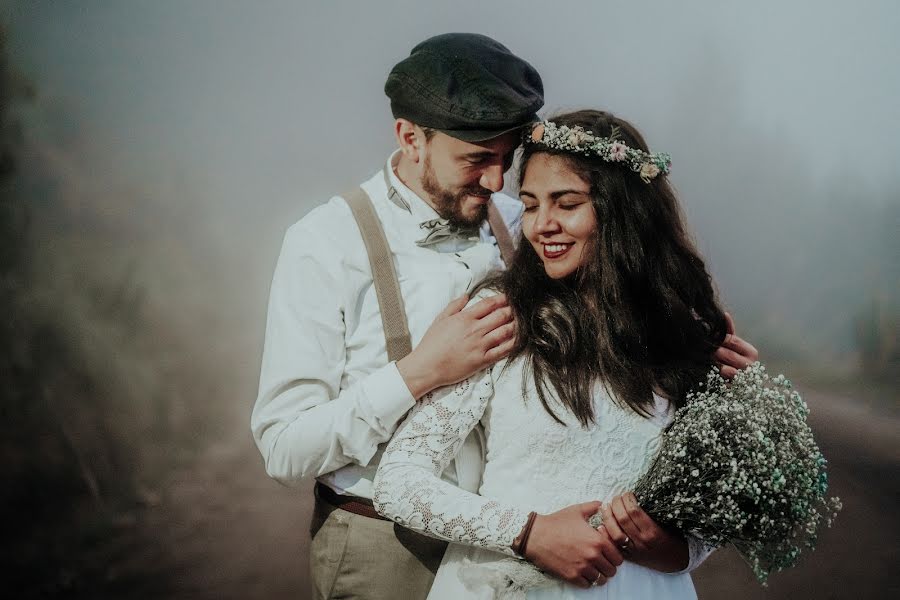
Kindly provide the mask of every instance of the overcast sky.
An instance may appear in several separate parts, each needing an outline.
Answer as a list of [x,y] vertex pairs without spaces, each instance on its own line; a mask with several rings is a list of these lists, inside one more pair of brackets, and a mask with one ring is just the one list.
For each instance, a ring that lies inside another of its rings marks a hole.
[[[856,170],[871,178],[894,170],[900,151],[900,4],[893,1],[632,2],[420,1],[247,2],[158,0],[154,1],[15,2],[7,7],[12,30],[12,51],[48,97],[58,97],[99,130],[131,160],[168,158],[213,171],[226,189],[248,189],[269,181],[279,197],[314,174],[349,161],[348,184],[378,165],[391,144],[389,106],[381,88],[388,70],[421,39],[445,31],[474,31],[491,35],[534,64],[544,77],[549,111],[585,106],[610,108],[632,119],[654,139],[653,131],[669,119],[703,120],[722,94],[739,104],[743,119],[722,135],[736,136],[749,127],[773,131],[802,149],[816,175],[838,168]],[[694,84],[699,101],[696,114],[672,114],[670,99]]]
[[[765,254],[766,235],[736,240],[731,230],[736,216],[750,224],[829,210],[816,198],[841,186],[845,203],[898,202],[900,142],[900,3],[893,1],[572,1],[549,2],[466,0],[439,3],[407,0],[304,2],[194,0],[98,1],[0,1],[10,28],[10,57],[35,82],[48,136],[68,127],[89,141],[80,151],[93,179],[132,180],[147,187],[180,185],[222,234],[253,248],[260,282],[269,277],[284,229],[311,208],[379,169],[393,146],[389,106],[382,87],[388,71],[421,39],[451,30],[489,34],[532,63],[544,77],[547,113],[582,107],[606,108],[637,123],[653,149],[673,154],[673,179],[714,263],[736,271],[774,258]],[[732,277],[725,289],[748,297],[756,286]]]

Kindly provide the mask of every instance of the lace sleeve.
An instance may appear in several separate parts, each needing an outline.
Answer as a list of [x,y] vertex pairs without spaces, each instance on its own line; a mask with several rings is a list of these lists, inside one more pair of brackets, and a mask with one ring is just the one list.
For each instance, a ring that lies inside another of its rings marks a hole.
[[708,544],[701,538],[689,532],[684,534],[688,545],[689,555],[689,562],[685,569],[676,573],[689,573],[698,567],[715,551],[716,547]]
[[405,423],[397,431],[382,457],[374,483],[373,503],[379,512],[406,527],[432,537],[485,548],[514,555],[509,546],[527,521],[527,513],[463,490],[440,479],[440,474],[455,456],[466,437],[480,420],[493,393],[493,382],[489,368],[455,385],[441,388],[427,395],[411,412]]

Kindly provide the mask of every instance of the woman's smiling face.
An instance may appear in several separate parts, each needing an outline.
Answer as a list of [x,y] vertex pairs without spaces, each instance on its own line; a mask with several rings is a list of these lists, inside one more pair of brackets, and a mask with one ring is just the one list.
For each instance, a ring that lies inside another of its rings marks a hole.
[[553,279],[561,279],[573,273],[588,258],[586,254],[590,239],[597,232],[597,220],[591,197],[589,184],[571,169],[564,157],[542,153],[537,153],[531,156],[527,164],[519,195],[525,207],[522,222],[524,235],[543,262],[547,275]]

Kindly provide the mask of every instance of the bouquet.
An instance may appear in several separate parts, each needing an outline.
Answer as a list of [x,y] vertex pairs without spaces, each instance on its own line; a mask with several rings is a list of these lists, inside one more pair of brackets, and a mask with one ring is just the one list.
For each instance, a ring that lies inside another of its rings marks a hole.
[[[822,522],[830,525],[841,505],[837,498],[826,499],[827,483],[826,462],[815,442],[806,418],[810,410],[785,376],[770,377],[763,366],[757,362],[726,383],[714,369],[696,391],[688,395],[686,404],[676,412],[673,422],[664,433],[659,453],[632,490],[643,510],[659,524],[692,533],[713,547],[731,543],[751,566],[759,581],[764,584],[768,575],[796,564],[802,547],[813,548]],[[526,562],[507,558],[476,577],[488,579],[501,597],[524,597],[526,589],[548,584],[551,580]]]

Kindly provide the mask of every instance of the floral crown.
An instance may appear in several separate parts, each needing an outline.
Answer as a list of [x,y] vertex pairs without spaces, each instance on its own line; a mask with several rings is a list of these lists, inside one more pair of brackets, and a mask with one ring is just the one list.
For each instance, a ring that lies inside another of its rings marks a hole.
[[611,137],[599,137],[579,126],[558,125],[554,122],[545,120],[537,123],[524,136],[524,143],[541,145],[548,148],[570,152],[587,156],[596,156],[607,162],[622,163],[640,175],[641,179],[646,183],[660,174],[668,174],[671,166],[671,156],[665,153],[649,153],[630,147],[616,139],[618,135],[618,127],[613,127]]

